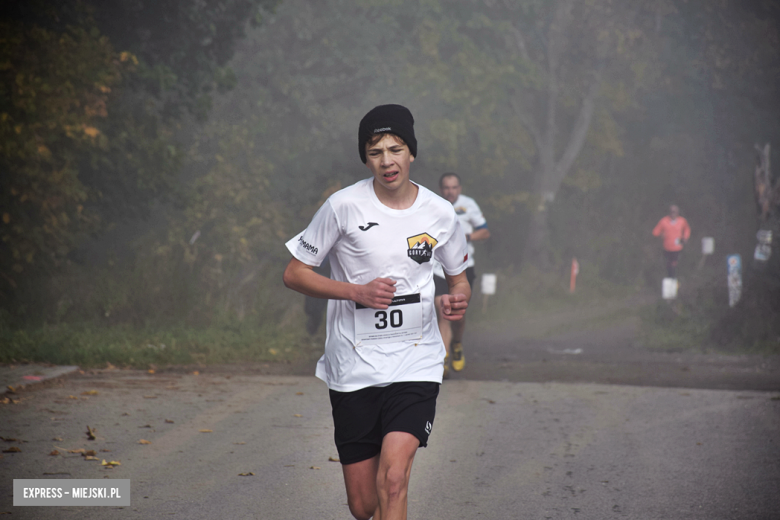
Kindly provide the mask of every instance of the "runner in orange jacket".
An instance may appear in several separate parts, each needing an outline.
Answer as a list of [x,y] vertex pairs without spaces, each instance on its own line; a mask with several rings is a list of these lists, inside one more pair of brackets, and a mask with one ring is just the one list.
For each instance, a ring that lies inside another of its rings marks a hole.
[[690,227],[686,219],[679,215],[679,207],[673,204],[669,209],[669,214],[661,219],[651,233],[656,237],[661,236],[663,241],[663,247],[666,264],[667,274],[669,278],[676,278],[676,269],[680,252],[690,237]]

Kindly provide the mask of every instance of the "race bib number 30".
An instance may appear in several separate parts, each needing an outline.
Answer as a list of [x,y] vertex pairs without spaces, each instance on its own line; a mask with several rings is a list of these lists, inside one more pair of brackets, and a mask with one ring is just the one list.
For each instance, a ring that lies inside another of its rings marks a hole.
[[398,296],[394,297],[388,308],[384,310],[372,309],[356,303],[355,318],[355,342],[356,346],[396,342],[422,338],[422,306],[419,293],[415,294]]

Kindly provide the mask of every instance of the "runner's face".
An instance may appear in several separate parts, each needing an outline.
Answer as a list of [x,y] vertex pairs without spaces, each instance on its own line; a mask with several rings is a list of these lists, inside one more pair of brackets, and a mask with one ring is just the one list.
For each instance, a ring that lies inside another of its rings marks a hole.
[[453,205],[461,193],[461,187],[457,178],[453,176],[449,176],[442,179],[440,188],[441,188],[442,197],[449,201]]
[[409,180],[410,163],[415,161],[409,150],[408,146],[391,134],[387,134],[380,141],[373,145],[367,145],[366,154],[368,167],[374,175],[375,184],[390,191],[394,191],[406,185]]
[[669,214],[672,219],[676,219],[679,215],[679,210],[677,206],[671,206],[669,212]]

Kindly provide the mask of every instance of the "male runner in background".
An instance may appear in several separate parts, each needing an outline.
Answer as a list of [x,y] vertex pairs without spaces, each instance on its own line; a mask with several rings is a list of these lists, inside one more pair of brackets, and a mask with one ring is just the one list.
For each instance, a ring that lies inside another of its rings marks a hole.
[[684,244],[689,240],[691,231],[687,220],[679,214],[679,208],[675,205],[671,205],[669,209],[669,214],[661,219],[652,231],[653,236],[662,236],[664,254],[668,278],[676,278],[676,269],[678,262],[680,252],[683,248]]
[[[452,204],[465,234],[468,245],[468,266],[466,270],[466,274],[469,284],[473,285],[475,279],[474,262],[474,249],[473,242],[489,239],[490,233],[486,221],[478,205],[472,198],[462,195],[460,179],[456,173],[444,173],[440,179],[439,185],[441,196]],[[465,365],[465,356],[463,352],[462,341],[465,325],[465,318],[455,322],[448,320],[441,310],[441,296],[448,293],[449,289],[444,277],[444,273],[437,264],[434,269],[434,280],[436,288],[436,306],[440,331],[447,353],[444,368],[444,377],[448,377],[448,363],[450,356],[452,361],[452,368],[456,371],[462,370]]]
[[[406,520],[408,482],[417,447],[426,447],[434,420],[436,399],[442,379],[445,350],[435,319],[432,262],[434,256],[443,266],[450,292],[440,297],[445,320],[462,320],[472,291],[465,275],[469,247],[452,206],[425,188],[410,181],[408,173],[417,153],[412,114],[400,105],[385,105],[373,108],[359,123],[359,154],[373,176],[333,194],[316,213],[307,229],[286,244],[293,256],[284,273],[284,285],[306,295],[328,299],[326,351],[317,364],[316,375],[328,384],[335,429],[335,440],[341,462],[350,511],[356,519]],[[322,277],[313,270],[327,255],[331,263],[331,278]]]

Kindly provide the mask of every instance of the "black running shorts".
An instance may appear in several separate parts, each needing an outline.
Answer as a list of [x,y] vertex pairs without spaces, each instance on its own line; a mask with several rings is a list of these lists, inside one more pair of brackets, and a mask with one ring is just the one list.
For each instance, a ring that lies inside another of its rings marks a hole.
[[440,385],[433,382],[398,382],[385,387],[370,387],[352,392],[329,391],[335,430],[335,441],[341,463],[350,464],[369,459],[380,453],[383,437],[390,432],[404,432],[414,435],[420,442],[420,447],[425,447],[434,421],[436,401]]
[[[438,296],[449,293],[449,287],[445,279],[434,275],[435,292],[435,296]],[[468,267],[465,272],[466,272],[467,279],[473,290],[473,286],[475,278],[475,274],[474,267]]]

